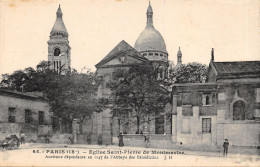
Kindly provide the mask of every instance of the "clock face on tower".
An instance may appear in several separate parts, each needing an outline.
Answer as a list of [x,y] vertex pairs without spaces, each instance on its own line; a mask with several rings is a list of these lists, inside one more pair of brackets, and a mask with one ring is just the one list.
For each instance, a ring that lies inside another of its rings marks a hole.
[[119,60],[121,63],[125,63],[126,59],[126,56],[121,56],[120,55]]

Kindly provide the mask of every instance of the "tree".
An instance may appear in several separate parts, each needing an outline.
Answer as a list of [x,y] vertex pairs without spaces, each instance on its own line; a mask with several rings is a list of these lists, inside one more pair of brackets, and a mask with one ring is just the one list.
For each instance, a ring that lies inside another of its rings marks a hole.
[[109,85],[112,91],[112,111],[114,115],[121,119],[126,115],[130,113],[136,118],[137,132],[139,132],[139,129],[141,120],[144,120],[144,117],[152,114],[156,115],[164,111],[165,106],[169,101],[169,93],[165,89],[161,87],[159,82],[156,79],[156,74],[154,70],[151,66],[147,65],[137,65],[132,67],[129,70],[125,69],[120,69],[116,70]]
[[208,75],[208,67],[205,65],[199,63],[193,62],[194,63],[183,64],[179,66],[178,66],[174,69],[173,70],[171,74],[170,72],[170,78],[172,81],[173,79],[175,83],[201,83],[205,81],[207,79]]
[[97,102],[96,98],[97,86],[95,77],[94,73],[90,72],[84,73],[77,73],[75,70],[74,72],[66,75],[58,75],[48,86],[46,94],[51,106],[51,109],[55,115],[62,119],[66,122],[71,122],[74,118],[78,118],[80,121],[80,131],[82,134],[82,124],[85,118],[91,115],[96,109]]
[[92,112],[96,110],[97,101],[95,97],[95,93],[97,92],[98,82],[95,77],[95,74],[88,69],[83,72],[85,73],[78,73],[75,69],[65,75],[61,75],[54,71],[49,69],[49,63],[45,61],[41,61],[37,66],[35,70],[31,67],[16,71],[11,74],[6,74],[2,75],[1,86],[12,90],[23,91],[28,92],[32,92],[36,91],[44,93],[45,98],[47,99],[51,107],[51,111],[55,117],[62,118],[66,123],[71,123],[74,118],[78,118],[80,121],[80,127],[82,127],[82,123],[85,117],[92,114]]

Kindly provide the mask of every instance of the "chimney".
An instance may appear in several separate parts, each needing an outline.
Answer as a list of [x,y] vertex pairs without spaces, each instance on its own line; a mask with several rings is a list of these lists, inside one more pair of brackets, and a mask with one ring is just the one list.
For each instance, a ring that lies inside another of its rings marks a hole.
[[214,62],[214,48],[212,48],[211,55],[211,61]]

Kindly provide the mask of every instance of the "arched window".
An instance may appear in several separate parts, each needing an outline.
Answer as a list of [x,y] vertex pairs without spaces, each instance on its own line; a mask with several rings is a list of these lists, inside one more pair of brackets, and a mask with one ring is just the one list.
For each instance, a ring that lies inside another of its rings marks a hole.
[[55,48],[54,52],[54,56],[59,56],[61,53],[59,48]]
[[233,120],[245,120],[245,104],[244,102],[240,100],[240,101],[235,102],[233,105]]

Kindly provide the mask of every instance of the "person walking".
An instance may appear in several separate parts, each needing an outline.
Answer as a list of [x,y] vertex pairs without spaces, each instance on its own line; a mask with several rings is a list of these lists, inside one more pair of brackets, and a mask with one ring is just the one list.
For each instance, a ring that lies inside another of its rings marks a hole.
[[223,152],[223,156],[227,155],[225,156],[227,156],[229,143],[227,138],[226,140],[225,138],[225,140],[223,144],[224,151]]
[[118,137],[119,139],[119,147],[123,147],[124,145],[122,132],[121,131]]
[[150,139],[149,135],[144,135],[144,137],[145,147],[148,148],[149,146]]
[[25,134],[24,133],[21,133],[20,137],[21,135],[20,141],[21,146],[23,144],[25,144]]

